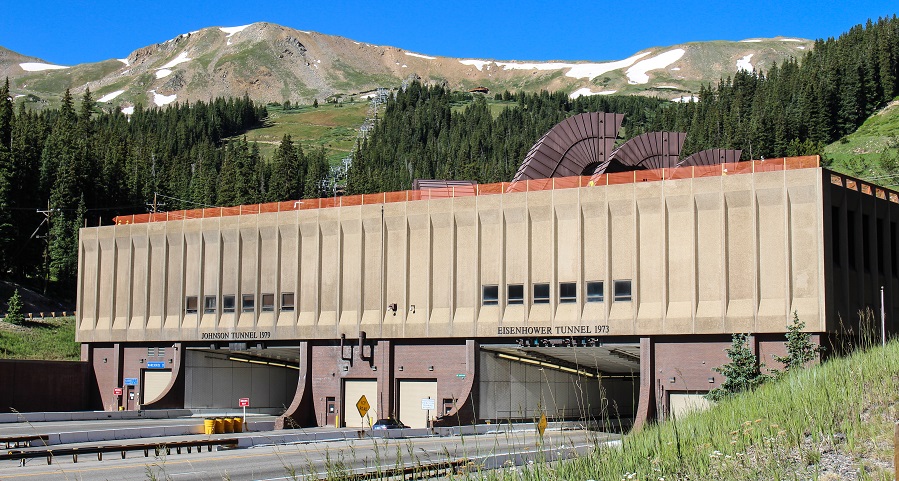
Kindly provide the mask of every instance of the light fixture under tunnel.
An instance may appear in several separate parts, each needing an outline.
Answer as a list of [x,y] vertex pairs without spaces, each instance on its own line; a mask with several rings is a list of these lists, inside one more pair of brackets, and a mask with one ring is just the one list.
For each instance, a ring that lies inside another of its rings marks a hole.
[[497,357],[508,360],[529,364],[568,373],[590,378],[598,378],[596,374],[581,370],[567,367],[547,362],[534,359],[510,355],[502,353],[497,353]]
[[228,360],[232,361],[265,365],[277,367],[287,368],[297,370],[301,369],[299,367],[287,364],[277,362],[263,361],[252,359],[243,358],[241,357],[229,356]]

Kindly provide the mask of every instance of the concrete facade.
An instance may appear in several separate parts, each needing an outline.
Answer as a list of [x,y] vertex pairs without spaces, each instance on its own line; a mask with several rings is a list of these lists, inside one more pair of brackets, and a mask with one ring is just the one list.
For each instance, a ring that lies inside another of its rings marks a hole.
[[[849,330],[859,334],[858,309],[879,307],[879,285],[883,285],[888,299],[899,293],[899,231],[899,195],[820,168],[789,168],[786,160],[740,164],[739,172],[719,167],[707,174],[652,181],[647,175],[626,183],[481,195],[119,225],[81,229],[77,338],[85,343],[103,393],[128,373],[141,369],[135,358],[112,370],[98,360],[160,345],[290,360],[297,378],[276,377],[287,384],[285,419],[300,425],[325,425],[346,414],[343,386],[350,380],[376,380],[379,416],[399,412],[399,381],[436,381],[438,410],[446,423],[530,417],[548,405],[547,394],[558,394],[556,417],[603,415],[592,408],[613,403],[639,420],[665,414],[672,392],[679,400],[721,384],[713,368],[725,363],[732,333],[753,333],[753,347],[764,362],[783,352],[783,335],[795,311],[818,341],[827,342]],[[174,356],[171,390],[149,407],[183,403],[211,371],[195,371],[185,377],[183,360]],[[588,365],[593,378],[570,374],[583,368],[561,349],[563,339],[572,348],[603,358]],[[562,353],[551,374],[519,364],[544,360],[555,352]],[[531,360],[498,360],[517,345]],[[569,392],[555,385],[583,381],[585,390]],[[641,376],[624,379],[629,364]],[[483,344],[503,346],[491,355]],[[894,319],[892,302],[887,303],[887,319]],[[628,361],[613,369],[615,355]],[[229,400],[203,400],[210,406]]]
[[[557,328],[585,326],[598,336],[783,332],[792,311],[798,311],[811,331],[825,331],[824,187],[820,168],[447,199],[82,229],[80,243],[81,281],[78,302],[78,339],[82,342],[185,341],[260,341],[355,338],[364,330],[369,337],[382,339],[512,337],[531,332],[555,335],[571,331]],[[586,302],[584,288],[590,281],[603,282],[603,302]],[[615,301],[615,281],[630,282],[630,299]],[[549,284],[548,303],[534,303],[534,284]],[[521,304],[509,303],[507,286],[524,285]],[[559,293],[563,283],[575,283],[574,302],[564,302]],[[483,302],[483,286],[497,286],[496,305]],[[252,296],[255,304],[243,313],[242,296]],[[231,298],[233,312],[222,312],[226,296]],[[286,295],[295,305],[286,307],[279,302]]]

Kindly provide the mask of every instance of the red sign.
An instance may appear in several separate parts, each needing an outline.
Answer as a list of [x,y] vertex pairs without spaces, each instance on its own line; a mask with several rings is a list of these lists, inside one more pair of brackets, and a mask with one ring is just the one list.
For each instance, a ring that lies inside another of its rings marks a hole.
[[249,407],[250,405],[250,399],[248,398],[239,398],[239,407]]
[[114,395],[119,396],[120,396],[123,394],[123,390],[121,387],[118,387],[114,388]]

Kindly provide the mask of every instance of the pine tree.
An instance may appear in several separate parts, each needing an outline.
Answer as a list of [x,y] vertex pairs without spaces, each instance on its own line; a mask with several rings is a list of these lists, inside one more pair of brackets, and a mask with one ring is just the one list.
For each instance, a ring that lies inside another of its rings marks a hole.
[[9,299],[8,302],[7,312],[5,318],[6,322],[17,325],[23,325],[25,321],[23,313],[23,304],[18,290],[17,288]]
[[271,164],[271,174],[269,184],[269,189],[267,197],[268,201],[282,201],[290,199],[298,199],[302,197],[305,175],[305,161],[301,166],[300,157],[301,152],[296,148],[289,134],[285,134],[278,148],[273,156]]
[[714,371],[724,375],[725,379],[721,386],[709,392],[707,398],[713,401],[719,401],[740,392],[753,390],[771,377],[761,372],[764,366],[751,351],[747,342],[748,334],[733,334],[731,347],[725,350],[730,362],[720,367],[714,368]]
[[[794,311],[792,324],[788,327],[786,347],[787,351],[787,356],[774,356],[775,360],[785,365],[783,373],[789,372],[794,369],[799,369],[804,367],[817,358],[824,350],[823,346],[816,345],[811,342],[811,334],[803,331],[805,327],[805,323],[798,318],[798,312]],[[782,374],[778,371],[778,375]]]

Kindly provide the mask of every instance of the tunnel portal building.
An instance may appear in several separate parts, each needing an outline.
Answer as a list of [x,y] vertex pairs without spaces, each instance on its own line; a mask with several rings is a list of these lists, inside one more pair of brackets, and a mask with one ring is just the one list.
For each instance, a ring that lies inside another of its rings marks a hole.
[[[679,161],[683,133],[652,133],[612,149],[621,115],[596,113],[571,117],[537,142],[513,182],[487,185],[451,184],[431,189],[118,217],[115,225],[80,230],[77,332],[84,359],[92,363],[104,409],[180,407],[210,411],[237,408],[238,398],[250,397],[252,410],[281,414],[286,426],[366,426],[376,418],[396,416],[409,426],[534,419],[544,413],[552,419],[648,420],[704,402],[700,396],[723,381],[714,368],[724,364],[732,333],[751,333],[751,346],[769,367],[783,350],[784,335],[795,311],[819,343],[859,326],[858,310],[878,307],[883,285],[890,333],[897,313],[890,300],[899,293],[899,197],[895,192],[823,169],[816,156],[739,162],[739,151],[706,151]],[[363,394],[371,407],[365,420],[354,406]],[[125,396],[114,396],[113,387],[126,387]]]

